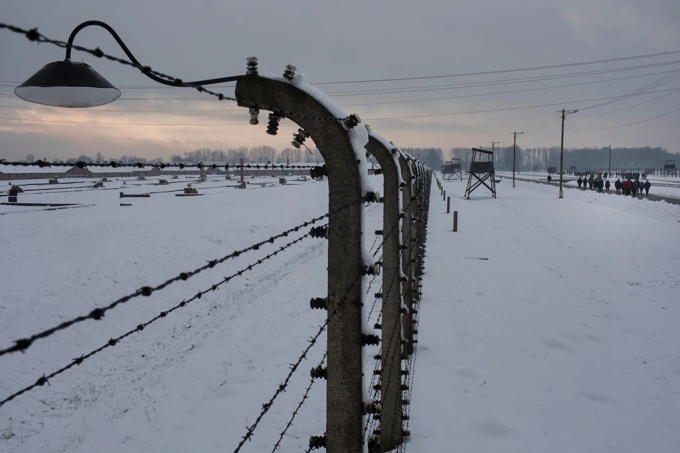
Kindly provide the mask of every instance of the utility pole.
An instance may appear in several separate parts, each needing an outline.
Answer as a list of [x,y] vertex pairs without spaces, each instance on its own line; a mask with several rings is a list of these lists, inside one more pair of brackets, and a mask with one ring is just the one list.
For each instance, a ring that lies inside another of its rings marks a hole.
[[608,178],[611,178],[611,145],[609,147],[609,165],[608,174]]
[[561,200],[563,197],[563,160],[564,130],[565,118],[567,114],[575,113],[579,110],[573,110],[567,111],[563,108],[561,112],[562,114],[562,125],[561,142],[560,163],[559,196]]
[[513,142],[513,182],[512,186],[514,189],[515,185],[515,160],[516,140],[516,136],[519,135],[523,134],[525,132],[513,132],[514,139]]
[[493,141],[491,142],[492,146],[492,156],[494,163],[494,167],[496,163],[496,157],[494,151],[494,145],[500,143],[500,141]]

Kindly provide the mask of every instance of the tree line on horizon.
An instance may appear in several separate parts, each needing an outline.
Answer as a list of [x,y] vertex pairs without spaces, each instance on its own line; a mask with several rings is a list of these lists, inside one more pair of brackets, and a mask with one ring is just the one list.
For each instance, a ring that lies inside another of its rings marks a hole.
[[[323,163],[323,157],[317,148],[309,149],[285,148],[280,151],[270,146],[258,146],[249,148],[245,147],[222,149],[202,148],[180,154],[173,154],[168,161],[161,157],[151,159],[125,155],[118,159],[113,159],[122,164],[147,163],[151,164],[171,162],[178,163],[221,162],[236,166],[243,157],[245,163]],[[679,155],[658,147],[633,147],[631,148],[612,148],[612,168],[659,168],[664,166],[665,161],[679,159]],[[537,168],[544,169],[550,166],[559,166],[560,154],[559,147],[522,148],[518,146],[516,150],[516,170],[525,171]],[[607,168],[609,164],[609,147],[564,149],[564,169],[569,169],[572,165],[579,169]],[[402,148],[407,152],[434,169],[439,169],[445,161],[454,158],[459,158],[464,169],[468,168],[471,154],[471,148],[456,147],[450,150],[446,160],[442,148]],[[512,169],[513,147],[497,147],[494,154],[495,168],[502,170]],[[55,163],[75,163],[80,161],[88,163],[101,162],[109,162],[100,151],[93,157],[82,155],[76,158],[70,158],[63,161],[55,159]],[[29,154],[25,160],[32,163],[35,159],[34,154]]]

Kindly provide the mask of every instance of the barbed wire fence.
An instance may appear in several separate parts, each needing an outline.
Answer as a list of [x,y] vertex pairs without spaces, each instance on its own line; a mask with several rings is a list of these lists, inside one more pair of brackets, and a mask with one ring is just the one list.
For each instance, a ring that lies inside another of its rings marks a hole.
[[[310,307],[326,309],[326,319],[315,331],[270,398],[263,404],[254,422],[247,426],[233,453],[238,453],[253,437],[263,418],[268,414],[280,395],[288,389],[292,379],[324,332],[328,332],[329,340],[321,361],[311,369],[309,382],[272,448],[272,453],[280,449],[285,437],[307,401],[316,380],[332,378],[335,371],[324,367],[325,362],[331,363],[330,331],[338,317],[346,316],[348,308],[363,304],[362,278],[372,276],[366,295],[382,269],[398,269],[386,289],[384,280],[365,319],[370,323],[377,312],[374,328],[381,331],[382,307],[375,311],[378,300],[385,300],[395,292],[402,293],[402,283],[414,292],[412,298],[391,327],[392,335],[386,338],[359,331],[362,347],[379,346],[369,388],[370,401],[364,401],[361,408],[349,408],[349,412],[360,410],[358,432],[362,439],[351,439],[352,446],[345,450],[338,448],[338,436],[326,438],[326,434],[310,436],[307,452],[328,446],[331,453],[342,451],[356,451],[357,440],[371,452],[384,450],[380,445],[382,412],[379,396],[397,385],[403,398],[394,410],[403,413],[390,419],[406,422],[399,428],[407,438],[413,377],[417,348],[417,329],[411,338],[404,338],[402,324],[405,316],[418,324],[429,202],[429,188],[433,173],[410,157],[408,163],[413,180],[406,184],[411,200],[406,206],[401,206],[400,220],[376,237],[368,253],[373,259],[383,250],[385,243],[404,224],[401,219],[408,218],[407,233],[401,240],[401,246],[413,258],[407,263],[384,262],[384,253],[377,262],[361,264],[361,269],[351,269],[351,274],[358,274],[358,278],[331,289],[330,279],[333,275],[329,263],[329,293],[327,298],[312,298]],[[29,385],[0,400],[0,407],[33,390],[100,353],[206,295],[308,238],[324,238],[338,245],[343,235],[331,232],[336,221],[341,224],[351,215],[357,220],[363,205],[382,201],[378,193],[362,191],[361,197],[346,196],[344,205],[331,201],[329,213],[312,219],[258,243],[207,262],[204,266],[180,274],[154,286],[145,286],[114,301],[49,328],[14,341],[14,345],[0,350],[0,357],[29,349],[35,342],[89,320],[101,321],[107,312],[142,296],[147,297],[166,288],[179,281],[185,281],[226,261],[260,248],[327,219],[327,224],[313,227],[306,233],[290,241],[238,271],[231,274],[124,333],[50,373],[45,373]],[[35,43],[47,43],[63,48],[68,47],[138,69],[144,74],[168,81],[174,86],[193,89],[221,100],[229,100],[249,109],[252,124],[257,124],[259,109],[272,111],[267,133],[275,135],[280,119],[289,118],[301,123],[308,121],[327,123],[329,131],[334,128],[348,135],[361,121],[355,113],[346,117],[298,112],[286,107],[285,96],[281,106],[274,106],[265,101],[254,102],[238,95],[238,83],[242,81],[282,84],[281,89],[288,89],[284,82],[258,77],[257,59],[249,59],[247,75],[237,77],[237,96],[231,97],[207,89],[200,84],[187,82],[140,64],[107,54],[98,48],[91,49],[48,38],[33,29],[25,29],[0,22],[0,28],[22,35]],[[0,160],[0,164],[14,166],[36,166],[42,168],[54,166],[97,167],[137,167],[220,169],[222,165],[145,163],[123,164],[114,161],[102,163],[77,162],[70,164],[40,160],[32,163]],[[259,169],[309,169],[312,178],[343,178],[347,175],[319,165],[242,164],[240,168]],[[381,359],[399,350],[402,365],[398,384],[380,372]],[[301,146],[308,133],[301,128],[294,140]],[[295,67],[289,66],[283,76],[291,81],[295,76]],[[414,347],[412,352],[404,353],[403,345],[410,342]],[[356,155],[350,150],[349,162],[356,167]],[[328,434],[337,427],[327,424]],[[332,424],[334,418],[327,413],[327,420]],[[405,451],[403,439],[398,450]],[[326,130],[316,129],[317,136]],[[360,220],[354,227],[362,227]]]

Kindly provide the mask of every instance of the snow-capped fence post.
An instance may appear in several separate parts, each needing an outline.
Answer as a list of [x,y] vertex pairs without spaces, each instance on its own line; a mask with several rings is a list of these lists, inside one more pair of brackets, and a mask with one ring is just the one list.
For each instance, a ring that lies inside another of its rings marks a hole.
[[383,230],[382,321],[381,325],[382,335],[381,370],[380,377],[381,392],[380,439],[380,450],[384,452],[392,450],[402,443],[402,401],[401,378],[401,326],[400,249],[399,225],[400,217],[400,188],[403,184],[398,163],[399,151],[383,138],[373,132],[366,126],[369,131],[369,141],[365,149],[375,157],[380,165],[384,181]]
[[280,81],[251,74],[237,80],[235,95],[240,106],[249,108],[251,112],[262,110],[271,110],[269,133],[275,136],[278,122],[272,126],[272,118],[288,117],[309,133],[324,158],[328,176],[329,194],[327,332],[327,420],[325,446],[329,453],[360,453],[362,449],[363,392],[362,387],[362,287],[361,282],[363,265],[362,254],[362,181],[359,167],[366,164],[365,154],[356,152],[352,142],[362,147],[366,144],[367,133],[363,127],[355,127],[360,120],[356,117],[353,124],[336,120],[341,110],[333,103],[288,71]]
[[414,198],[416,194],[414,187],[414,176],[410,162],[410,157],[400,153],[399,160],[402,175],[402,179],[406,182],[406,186],[402,190],[402,201],[403,205],[401,214],[402,218],[402,270],[405,276],[402,286],[402,293],[407,315],[402,318],[404,339],[403,350],[403,354],[407,356],[411,355],[413,351],[413,346],[412,342],[413,338],[412,305],[412,283],[413,267],[411,251],[411,240],[414,233],[412,230],[413,226],[412,219],[412,205],[417,202]]

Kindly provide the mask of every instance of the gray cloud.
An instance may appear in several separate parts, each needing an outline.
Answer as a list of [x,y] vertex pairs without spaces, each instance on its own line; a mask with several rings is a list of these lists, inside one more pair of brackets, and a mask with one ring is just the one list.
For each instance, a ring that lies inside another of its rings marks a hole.
[[[64,40],[79,22],[97,18],[111,24],[143,63],[186,80],[244,73],[246,56],[258,55],[262,72],[280,74],[287,63],[295,64],[311,83],[333,81],[446,74],[554,64],[675,50],[680,42],[680,6],[675,0],[573,0],[567,3],[538,0],[440,1],[285,1],[177,1],[157,0],[102,2],[30,0],[0,4],[1,20],[27,28],[36,26],[47,36]],[[96,153],[98,145],[107,147],[109,155],[137,154],[153,157],[207,146],[222,147],[263,144],[284,148],[296,126],[289,123],[275,139],[263,133],[263,128],[234,127],[108,127],[0,121],[0,157],[22,157],[29,152],[54,157]],[[494,113],[369,122],[375,130],[403,146],[477,146],[482,141],[503,140],[514,130],[527,130],[556,114],[559,106]],[[73,121],[230,124],[246,121],[246,114],[229,103],[177,101],[120,101],[105,109],[112,112],[79,111],[57,114],[42,109],[24,110],[29,105],[11,97],[0,97],[0,117],[54,120],[54,115]],[[364,118],[422,115],[494,109],[622,95],[663,76],[651,75],[644,78],[532,92],[426,102],[352,107]],[[566,146],[602,145],[627,146],[642,145],[663,146],[677,152],[677,116],[626,128],[601,131],[568,131]],[[37,45],[20,36],[0,31],[0,81],[22,82],[45,63],[63,58],[64,50],[45,44]],[[320,85],[324,91],[413,87],[447,83],[474,82],[587,70],[677,59],[671,56],[625,63],[571,68],[562,70],[421,81],[347,85]],[[680,93],[627,110],[581,120],[575,115],[569,118],[569,127],[596,129],[638,121],[680,107]],[[605,75],[551,82],[414,93],[336,97],[343,104],[407,100],[547,86],[614,77]],[[154,86],[137,71],[75,52],[74,59],[87,62],[117,86]],[[82,31],[75,42],[122,56],[113,39],[95,28]],[[199,97],[191,92],[164,89],[124,90],[123,97]],[[553,132],[550,128],[522,137],[527,144]],[[648,96],[613,104],[610,111],[652,98]],[[559,134],[541,145],[559,144]],[[0,94],[11,94],[11,86],[1,86]],[[196,111],[221,108],[232,113]],[[660,88],[680,87],[677,80]],[[638,69],[618,75],[646,73]],[[647,71],[680,68],[676,65]],[[166,110],[185,111],[170,114]]]

